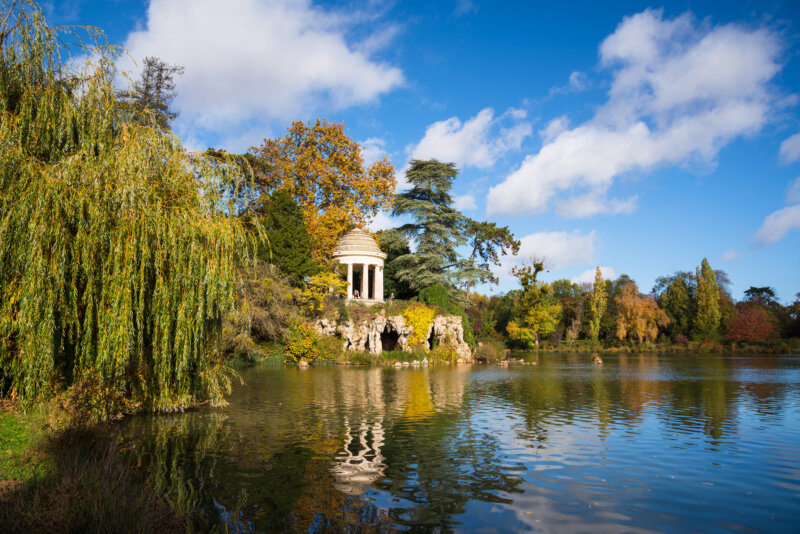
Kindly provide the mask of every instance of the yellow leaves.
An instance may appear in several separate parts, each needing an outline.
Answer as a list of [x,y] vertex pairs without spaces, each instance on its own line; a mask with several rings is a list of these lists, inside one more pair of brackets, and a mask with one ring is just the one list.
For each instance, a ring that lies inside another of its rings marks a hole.
[[408,340],[408,345],[413,348],[421,348],[427,352],[428,351],[427,338],[432,322],[436,314],[436,311],[422,303],[412,303],[401,312],[407,324],[412,328],[412,332]]
[[327,272],[323,272],[316,275],[309,277],[302,291],[302,296],[303,306],[313,312],[322,312],[326,298],[333,297],[340,297],[345,295],[347,286],[347,282],[339,278],[335,273]]
[[264,141],[260,147],[254,149],[254,153],[270,166],[277,184],[276,189],[287,189],[301,206],[312,243],[312,253],[317,261],[329,261],[339,235],[351,227],[363,225],[379,211],[388,211],[392,205],[395,183],[394,166],[385,158],[365,169],[360,145],[346,135],[343,124],[318,119],[309,126],[297,120],[289,128],[289,133],[283,138]]
[[621,295],[615,298],[618,311],[616,323],[616,335],[621,340],[627,336],[640,342],[645,341],[654,341],[658,334],[658,328],[669,325],[670,321],[665,312],[659,308],[652,296],[640,296],[635,282],[624,285]]

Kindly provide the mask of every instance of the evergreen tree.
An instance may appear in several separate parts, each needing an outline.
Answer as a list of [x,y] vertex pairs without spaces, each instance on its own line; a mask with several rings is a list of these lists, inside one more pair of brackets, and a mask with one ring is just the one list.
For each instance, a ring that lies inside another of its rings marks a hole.
[[688,272],[677,272],[673,277],[659,277],[653,291],[658,295],[658,304],[667,314],[671,321],[672,335],[690,336],[690,328],[693,318],[693,301],[695,290],[694,274]]
[[469,258],[459,269],[458,277],[464,280],[467,299],[469,297],[472,284],[488,282],[497,284],[498,280],[490,268],[494,265],[499,265],[499,255],[507,255],[507,248],[514,256],[519,252],[520,242],[514,238],[508,227],[499,227],[494,223],[468,220],[464,232],[472,251]]
[[415,221],[400,228],[406,235],[417,242],[416,253],[403,255],[397,258],[393,262],[397,268],[396,275],[399,280],[407,283],[415,291],[434,285],[446,285],[454,277],[450,270],[460,266],[461,260],[455,248],[466,243],[463,233],[463,228],[467,219],[451,206],[452,202],[450,191],[458,171],[454,163],[444,163],[434,160],[412,160],[406,178],[412,189],[396,195],[393,211],[394,216],[411,215]]
[[278,190],[270,197],[263,196],[257,211],[261,214],[260,220],[268,238],[268,243],[258,251],[262,260],[277,266],[285,273],[293,277],[296,283],[302,281],[304,277],[316,274],[320,269],[312,258],[310,239],[304,222],[302,209],[287,190]]
[[408,299],[415,295],[407,283],[398,279],[397,274],[398,266],[393,260],[400,256],[407,255],[411,253],[407,237],[398,228],[377,232],[380,249],[388,255],[385,261],[384,278],[384,291],[386,295],[393,295],[399,299]]
[[177,93],[175,84],[174,77],[183,73],[185,69],[181,66],[170,65],[156,57],[149,56],[144,59],[141,73],[139,78],[133,85],[132,89],[119,92],[118,97],[124,108],[128,110],[134,120],[143,124],[150,124],[154,122],[160,129],[168,130],[171,122],[179,115],[170,109],[170,105]]
[[601,269],[597,266],[593,288],[589,296],[589,334],[592,341],[597,342],[599,335],[601,322],[605,313],[606,309],[608,295],[607,294],[606,283],[603,279]]
[[696,311],[693,332],[694,338],[698,340],[709,339],[714,339],[718,337],[721,317],[719,288],[717,283],[715,274],[705,257],[700,266],[696,270],[696,281],[695,304]]

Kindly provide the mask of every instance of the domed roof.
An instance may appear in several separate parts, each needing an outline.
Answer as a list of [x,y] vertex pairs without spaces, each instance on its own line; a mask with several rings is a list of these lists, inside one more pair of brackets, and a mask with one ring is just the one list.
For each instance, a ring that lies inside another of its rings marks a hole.
[[360,255],[375,256],[385,260],[387,254],[382,251],[375,239],[362,229],[356,228],[347,233],[339,239],[337,246],[333,254],[334,258],[346,256],[358,256]]

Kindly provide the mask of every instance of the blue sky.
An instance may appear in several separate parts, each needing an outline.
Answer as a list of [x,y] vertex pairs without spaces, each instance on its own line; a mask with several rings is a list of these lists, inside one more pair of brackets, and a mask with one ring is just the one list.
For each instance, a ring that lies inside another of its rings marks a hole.
[[[136,62],[151,54],[187,69],[178,82],[176,131],[190,149],[214,147],[240,151],[283,133],[291,121],[323,117],[346,124],[349,135],[363,144],[369,158],[388,156],[401,174],[410,157],[455,161],[461,170],[454,192],[466,215],[507,224],[524,245],[520,258],[544,257],[550,268],[549,279],[584,277],[600,264],[607,275],[629,274],[646,293],[658,276],[695,268],[704,257],[729,274],[736,299],[750,286],[772,285],[785,303],[800,289],[800,5],[796,2],[502,2],[477,0],[333,2],[245,0],[125,0],[98,2],[71,0],[42,3],[51,24],[84,24],[102,27],[110,41],[128,49],[118,67],[136,74]],[[506,274],[496,292],[514,288],[514,280]],[[379,216],[373,227],[391,226],[394,222]]]

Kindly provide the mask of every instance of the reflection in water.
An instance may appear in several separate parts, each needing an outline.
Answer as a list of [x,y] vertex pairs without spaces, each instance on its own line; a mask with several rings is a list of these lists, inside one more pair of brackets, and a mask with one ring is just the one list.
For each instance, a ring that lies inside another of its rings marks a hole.
[[235,391],[226,410],[200,410],[173,416],[133,418],[125,430],[128,448],[155,484],[177,507],[196,516],[199,528],[245,532],[428,529],[451,530],[666,531],[791,530],[800,492],[800,358],[645,355],[607,355],[601,367],[585,355],[542,355],[537,366],[512,367],[394,368],[247,369],[243,374],[248,385]]
[[339,492],[349,495],[361,495],[368,487],[382,476],[385,466],[381,452],[381,448],[384,443],[384,431],[380,421],[376,421],[371,427],[363,419],[356,432],[351,431],[350,425],[346,422],[346,435],[343,452],[338,453],[332,470],[337,481],[335,487]]

